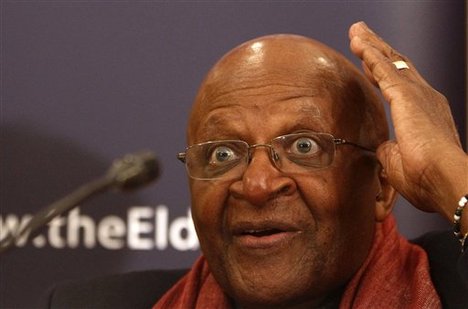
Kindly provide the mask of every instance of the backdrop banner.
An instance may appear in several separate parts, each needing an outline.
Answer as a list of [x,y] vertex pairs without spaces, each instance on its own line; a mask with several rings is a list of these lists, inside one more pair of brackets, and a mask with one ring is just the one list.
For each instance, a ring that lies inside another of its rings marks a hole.
[[[256,1],[172,1],[0,1],[1,100],[0,105],[0,240],[27,223],[34,213],[85,183],[102,175],[115,159],[125,154],[145,149],[155,151],[163,171],[157,182],[135,193],[107,192],[54,219],[33,240],[21,239],[13,250],[0,257],[0,308],[30,308],[36,306],[41,295],[56,282],[152,268],[168,269],[189,267],[199,254],[199,246],[191,219],[188,186],[184,167],[176,158],[176,153],[185,149],[185,127],[190,107],[198,87],[207,71],[221,55],[242,42],[260,36],[275,33],[293,33],[315,38],[340,51],[360,67],[359,61],[349,52],[348,29],[354,21],[363,20],[401,52],[409,57],[433,86],[448,97],[462,138],[466,142],[465,17],[464,1],[312,1],[308,2]],[[395,211],[400,229],[409,239],[430,230],[448,228],[449,224],[436,216],[416,210],[400,197]]]

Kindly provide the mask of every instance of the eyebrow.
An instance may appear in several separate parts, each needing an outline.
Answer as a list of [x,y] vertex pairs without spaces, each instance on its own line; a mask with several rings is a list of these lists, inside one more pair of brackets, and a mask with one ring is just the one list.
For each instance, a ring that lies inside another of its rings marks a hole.
[[326,128],[325,123],[321,117],[317,115],[311,115],[313,116],[306,115],[302,115],[295,119],[294,123],[285,124],[283,128],[281,128],[279,135],[294,133],[305,130],[310,131],[321,133],[332,133]]
[[[202,142],[211,140],[228,139],[238,138],[238,134],[234,134],[235,130],[232,124],[237,122],[241,117],[232,113],[216,112],[208,117],[204,123],[200,124],[196,134],[199,138],[201,140],[196,142]],[[222,125],[222,130],[219,129]]]
[[305,102],[301,102],[300,105],[299,112],[308,114],[308,117],[319,117],[321,116],[321,112],[319,108],[314,104],[306,104]]

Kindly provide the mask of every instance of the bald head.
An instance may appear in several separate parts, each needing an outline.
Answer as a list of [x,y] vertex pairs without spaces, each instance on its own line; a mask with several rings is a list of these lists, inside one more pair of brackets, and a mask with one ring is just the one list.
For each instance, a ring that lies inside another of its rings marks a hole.
[[[221,107],[226,104],[232,104],[236,94],[252,95],[252,105],[258,99],[263,99],[251,90],[263,88],[270,93],[283,93],[285,98],[304,95],[312,97],[327,95],[331,96],[334,103],[331,107],[335,120],[346,124],[349,130],[354,129],[358,141],[375,148],[389,136],[384,111],[379,99],[374,92],[373,87],[351,63],[339,53],[327,46],[319,42],[302,36],[281,34],[262,37],[244,43],[229,52],[219,60],[209,72],[202,84],[196,97],[189,122],[188,138],[190,143],[194,143],[194,137],[200,128],[200,120],[207,111]],[[320,116],[315,109],[309,109],[312,117]]]

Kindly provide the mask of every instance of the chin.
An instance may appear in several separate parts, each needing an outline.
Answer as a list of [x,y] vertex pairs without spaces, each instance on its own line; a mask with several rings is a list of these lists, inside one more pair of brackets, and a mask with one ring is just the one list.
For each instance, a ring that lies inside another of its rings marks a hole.
[[277,270],[279,271],[269,270],[271,271],[249,272],[236,272],[231,276],[229,271],[224,274],[229,274],[220,283],[228,294],[239,304],[244,308],[311,308],[321,303],[323,299],[323,290],[315,284],[310,284],[317,281],[311,276],[298,275],[295,270]]

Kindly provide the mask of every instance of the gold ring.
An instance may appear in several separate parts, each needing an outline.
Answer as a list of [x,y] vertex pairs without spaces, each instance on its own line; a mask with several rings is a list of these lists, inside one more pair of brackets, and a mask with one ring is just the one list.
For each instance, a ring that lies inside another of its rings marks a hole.
[[405,61],[399,60],[400,61],[396,61],[392,62],[393,64],[398,70],[409,69],[409,67],[407,63]]

